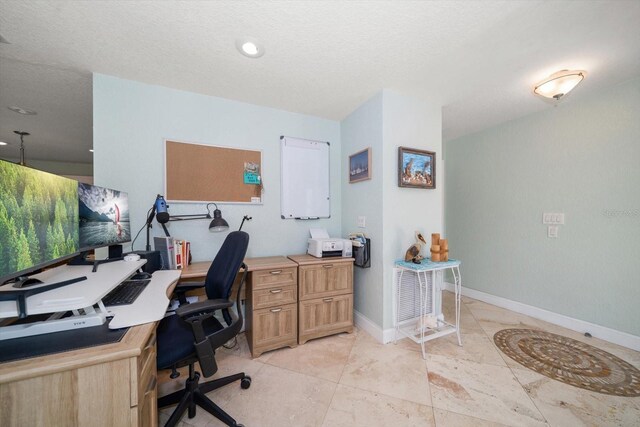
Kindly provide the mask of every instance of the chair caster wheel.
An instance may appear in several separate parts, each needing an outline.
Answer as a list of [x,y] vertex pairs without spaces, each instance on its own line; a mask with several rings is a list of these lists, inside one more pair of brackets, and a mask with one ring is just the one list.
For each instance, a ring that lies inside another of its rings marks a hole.
[[243,389],[247,389],[250,387],[251,383],[251,377],[247,376],[241,380],[241,388]]

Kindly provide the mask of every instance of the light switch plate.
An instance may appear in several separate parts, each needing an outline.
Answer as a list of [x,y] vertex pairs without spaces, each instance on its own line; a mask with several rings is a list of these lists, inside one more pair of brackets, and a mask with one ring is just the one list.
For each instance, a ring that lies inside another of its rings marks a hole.
[[551,225],[549,226],[548,227],[548,238],[557,238],[558,236],[558,226],[555,226]]
[[565,221],[565,214],[563,213],[543,213],[543,224],[562,225],[564,225]]
[[357,220],[357,224],[359,228],[365,228],[366,226],[366,217],[364,216],[358,216]]

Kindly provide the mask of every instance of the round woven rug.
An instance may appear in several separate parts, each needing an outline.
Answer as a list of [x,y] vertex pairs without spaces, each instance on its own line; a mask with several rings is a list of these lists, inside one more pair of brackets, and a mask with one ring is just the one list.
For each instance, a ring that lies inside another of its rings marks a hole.
[[584,389],[606,394],[620,396],[640,396],[640,370],[621,359],[607,352],[582,342],[548,332],[528,329],[506,329],[498,332],[494,335],[494,341],[498,348],[511,358],[524,366],[550,378]]

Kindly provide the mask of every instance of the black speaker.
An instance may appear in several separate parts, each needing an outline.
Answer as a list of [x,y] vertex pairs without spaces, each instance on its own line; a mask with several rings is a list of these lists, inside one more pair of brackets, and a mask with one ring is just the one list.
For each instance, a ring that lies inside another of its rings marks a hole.
[[122,258],[123,254],[123,246],[118,244],[119,245],[110,245],[108,248],[108,259],[117,259]]
[[142,267],[143,271],[147,273],[152,274],[156,271],[161,269],[162,264],[161,263],[160,251],[134,251],[130,253],[138,254],[142,258],[146,259],[147,263]]

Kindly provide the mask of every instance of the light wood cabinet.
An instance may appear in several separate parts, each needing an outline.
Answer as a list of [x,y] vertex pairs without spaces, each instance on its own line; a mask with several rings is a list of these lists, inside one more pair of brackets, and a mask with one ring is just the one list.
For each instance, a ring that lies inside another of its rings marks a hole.
[[353,258],[334,258],[322,259],[313,257],[309,255],[296,255],[288,257],[298,264],[299,297],[298,308],[298,343],[303,344],[308,340],[342,332],[353,332]]
[[247,340],[253,357],[259,357],[263,352],[284,347],[295,347],[297,343],[298,319],[298,309],[297,305],[298,295],[297,264],[284,257],[245,258],[248,272],[245,303],[246,331]]
[[130,328],[120,342],[91,348],[5,363],[0,365],[0,426],[12,426],[59,425],[64,426],[157,426],[156,361],[156,345],[155,322]]

